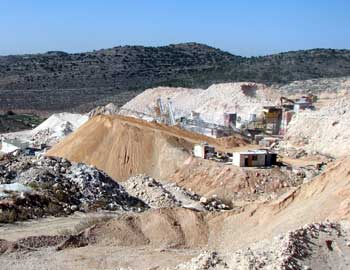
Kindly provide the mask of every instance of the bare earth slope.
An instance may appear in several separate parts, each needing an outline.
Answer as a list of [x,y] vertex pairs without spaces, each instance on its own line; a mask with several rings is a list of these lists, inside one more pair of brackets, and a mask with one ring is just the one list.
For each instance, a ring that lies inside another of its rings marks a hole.
[[[222,146],[227,146],[224,141],[220,141],[198,134],[186,131],[179,128],[162,125],[155,123],[151,123],[133,118],[120,116],[97,116],[89,121],[68,137],[48,151],[47,155],[64,157],[72,161],[88,163],[97,167],[103,170],[113,178],[119,180],[126,180],[129,176],[142,173],[159,178],[166,178],[180,168],[184,162],[190,155],[194,143],[206,141],[214,145]],[[240,138],[232,146],[236,146],[244,143]]]
[[[349,219],[350,201],[350,159],[346,158],[335,163],[323,174],[291,193],[271,202],[249,207],[239,214],[230,212],[213,214],[200,213],[187,209],[159,209],[137,214],[127,214],[100,225],[92,229],[93,242],[86,247],[68,249],[58,252],[52,249],[44,249],[21,253],[10,253],[1,255],[0,260],[5,269],[23,269],[23,264],[28,269],[92,269],[117,269],[121,267],[128,269],[171,269],[177,264],[198,255],[198,248],[216,249],[229,265],[229,269],[253,269],[249,266],[250,256],[255,260],[263,260],[268,254],[269,250],[275,253],[284,248],[279,238],[272,238],[281,233],[289,235],[293,235],[296,229],[311,227],[304,224],[322,221],[326,219],[335,220]],[[346,243],[347,239],[338,234],[333,229],[332,234],[322,231],[319,236],[307,238],[312,242],[305,243],[311,247],[312,256],[297,258],[315,269],[347,269],[346,264],[348,253]],[[334,251],[329,251],[325,245],[330,238],[333,242]],[[249,254],[237,253],[238,249],[252,247]],[[271,268],[267,265],[264,269],[310,269],[308,268]],[[263,252],[255,259],[252,251],[259,255],[259,248]],[[184,267],[179,269],[209,269]],[[228,269],[226,268],[208,268],[212,269]],[[296,252],[301,251],[298,245]],[[261,243],[260,248],[255,245]]]
[[321,110],[311,111],[307,110],[295,115],[290,123],[282,146],[287,148],[292,147],[301,148],[310,153],[316,152],[337,157],[345,156],[348,155],[350,148],[349,137],[350,139],[349,119],[350,115],[350,100],[349,95],[338,100],[334,100],[328,105],[320,109]]
[[317,177],[311,182],[302,186],[298,189],[287,194],[274,201],[256,206],[252,205],[239,215],[233,215],[225,217],[221,216],[216,220],[211,221],[212,224],[223,224],[215,229],[216,233],[212,233],[212,236],[209,241],[212,245],[224,250],[237,249],[245,246],[251,243],[265,238],[269,238],[274,235],[303,226],[304,224],[322,221],[328,219],[332,220],[349,219],[350,207],[350,159],[348,158],[337,162],[321,175]]

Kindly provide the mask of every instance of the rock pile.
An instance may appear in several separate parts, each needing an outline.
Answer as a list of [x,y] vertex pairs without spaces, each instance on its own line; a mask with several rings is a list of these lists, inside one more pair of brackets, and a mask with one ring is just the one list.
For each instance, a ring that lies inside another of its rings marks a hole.
[[[15,208],[22,200],[26,201],[25,205],[26,209],[39,207],[38,202],[30,200],[39,197],[43,200],[43,205],[54,206],[56,211],[50,211],[50,214],[69,214],[77,210],[86,211],[99,209],[114,210],[135,210],[140,211],[148,207],[140,200],[129,195],[124,188],[103,172],[93,167],[83,164],[73,164],[65,159],[44,157],[36,158],[20,155],[21,156],[11,158],[7,157],[5,164],[0,165],[0,182],[5,183],[19,183],[31,187],[32,191],[29,193],[11,194],[12,204]],[[39,216],[45,215],[43,211]]]
[[193,258],[190,262],[181,264],[176,267],[175,270],[203,270],[218,269],[216,270],[223,269],[229,269],[226,264],[223,260],[218,254],[217,252],[213,251],[206,251],[202,253],[197,257]]
[[113,115],[118,113],[119,111],[119,107],[112,103],[110,103],[104,106],[99,106],[95,108],[88,113],[88,117],[91,118],[98,115]]
[[195,208],[199,210],[218,211],[231,209],[228,205],[224,204],[220,199],[214,197],[208,198],[202,197],[195,193],[189,191],[172,183],[166,183],[144,175],[138,175],[129,178],[123,185],[128,193],[138,198],[146,203],[153,208],[176,207],[186,207]]
[[151,177],[143,175],[140,175],[131,177],[125,182],[123,184],[128,193],[140,199],[146,203],[151,207],[154,208],[173,207],[180,206],[181,202],[176,199],[174,195],[164,188],[164,186],[158,181]]
[[[323,222],[319,223],[308,224],[299,229],[278,235],[272,239],[267,239],[252,245],[244,249],[238,250],[232,253],[219,254],[214,251],[210,252],[206,251],[202,253],[197,257],[192,259],[190,262],[178,265],[176,269],[214,269],[218,270],[225,269],[274,269],[278,270],[293,269],[339,269],[337,263],[342,263],[339,265],[344,265],[344,253],[350,245],[350,240],[348,234],[348,224],[343,224],[331,222]],[[327,256],[327,260],[334,265],[328,266],[325,258],[321,256]],[[337,261],[337,255],[342,260]],[[317,268],[322,266],[324,268]]]

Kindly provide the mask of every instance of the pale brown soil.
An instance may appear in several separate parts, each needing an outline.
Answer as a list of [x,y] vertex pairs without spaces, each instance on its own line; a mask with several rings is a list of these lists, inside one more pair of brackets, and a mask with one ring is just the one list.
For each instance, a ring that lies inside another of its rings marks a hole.
[[[197,212],[189,209],[159,209],[137,214],[126,214],[109,221],[92,229],[91,234],[94,238],[94,242],[87,247],[68,249],[59,252],[48,249],[40,250],[27,253],[11,253],[0,256],[0,261],[4,269],[23,269],[23,264],[28,269],[77,269],[117,269],[117,267],[128,267],[135,269],[166,269],[197,255],[200,249],[215,249],[226,254],[251,245],[257,242],[303,226],[308,223],[312,223],[326,220],[349,220],[350,214],[350,158],[334,162],[327,171],[310,182],[270,202],[255,204],[245,207],[242,212],[238,214],[232,211],[214,214]],[[310,257],[308,265],[316,266],[318,258]],[[332,260],[336,259],[333,265],[341,265],[342,258],[332,256]],[[320,246],[327,239],[321,239]],[[323,249],[318,252],[325,253]]]
[[266,168],[262,169],[256,168],[243,168],[216,162],[214,161],[194,158],[190,158],[186,161],[185,165],[169,178],[170,181],[175,182],[179,185],[207,197],[217,195],[218,197],[229,201],[234,200],[235,203],[240,200],[254,200],[262,196],[269,197],[276,192],[279,193],[288,190],[292,183],[290,178],[287,174],[282,172],[279,168]]
[[334,220],[349,219],[350,215],[350,158],[335,162],[328,170],[309,183],[303,185],[273,201],[261,204],[251,205],[238,215],[233,215],[227,214],[216,218],[210,221],[216,228],[212,231],[212,235],[209,240],[210,245],[227,251],[228,250],[246,246],[250,243],[267,238],[280,233],[300,227],[307,223],[323,221],[327,219]]
[[72,161],[87,163],[103,170],[113,178],[117,180],[126,180],[129,176],[142,173],[159,178],[166,178],[181,168],[185,160],[190,156],[194,143],[207,142],[222,150],[229,150],[227,147],[231,148],[247,144],[241,139],[233,140],[230,138],[228,142],[221,139],[220,141],[206,136],[184,130],[177,127],[172,127],[155,123],[151,123],[129,117],[117,116],[104,116],[106,115],[93,118],[72,134],[49,150],[47,155],[64,157]]

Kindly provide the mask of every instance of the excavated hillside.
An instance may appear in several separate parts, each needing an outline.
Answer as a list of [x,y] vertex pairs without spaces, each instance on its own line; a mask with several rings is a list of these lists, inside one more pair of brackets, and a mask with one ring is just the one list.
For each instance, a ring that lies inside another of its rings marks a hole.
[[130,175],[134,175],[142,173],[159,178],[166,178],[181,168],[184,163],[190,156],[194,143],[206,142],[217,147],[222,150],[247,144],[242,139],[238,138],[233,141],[231,137],[226,140],[218,140],[178,128],[144,121],[130,117],[101,115],[93,118],[68,137],[53,147],[47,154],[51,156],[58,156],[66,158],[71,161],[82,162],[93,165],[103,170],[113,178],[120,180],[126,180]]
[[235,215],[226,214],[218,217],[210,221],[216,228],[213,230],[209,241],[211,245],[226,251],[239,248],[244,247],[254,242],[274,236],[303,226],[308,223],[320,222],[328,219],[332,221],[337,220],[350,219],[350,159],[346,158],[336,162],[323,173],[312,181],[284,195],[273,201],[257,205],[253,204],[245,209],[242,213]]
[[348,95],[340,99],[333,100],[326,106],[318,110],[313,111],[307,110],[295,115],[289,125],[283,141],[280,146],[287,149],[291,147],[299,148],[305,150],[308,154],[319,153],[336,157],[340,157],[348,155],[350,148],[349,140],[350,134],[349,124],[350,112],[350,98]]
[[243,168],[235,166],[231,166],[213,161],[194,158],[189,158],[183,167],[174,174],[169,177],[169,181],[174,182],[183,187],[207,198],[214,196],[222,199],[228,202],[232,201],[234,205],[239,205],[245,201],[251,202],[258,199],[269,200],[286,191],[295,186],[300,185],[303,180],[295,176],[288,169],[282,170],[278,167],[270,168],[266,168],[262,170],[259,168]]
[[[270,106],[279,104],[280,95],[277,91],[263,84],[245,83],[241,81],[236,83],[232,83],[212,84],[209,88],[205,89],[177,88],[169,87],[159,87],[146,90],[127,103],[122,107],[120,112],[126,115],[132,114],[136,111],[149,115],[155,115],[154,107],[156,106],[158,97],[165,102],[169,97],[172,102],[176,118],[183,116],[190,116],[192,111],[198,112],[203,120],[207,122],[224,125],[224,118],[223,116],[225,112],[235,112],[243,119],[248,120],[251,114],[260,114],[264,106]],[[249,92],[241,89],[245,87],[250,86]]]
[[221,213],[200,213],[187,209],[159,209],[139,214],[127,214],[98,227],[94,231],[95,238],[100,243],[119,246],[150,245],[160,247],[172,245],[186,247],[202,247],[207,244],[209,248],[218,250],[222,252],[228,252],[243,248],[261,240],[268,239],[282,233],[299,228],[307,224],[321,222],[327,220],[338,221],[350,218],[350,159],[348,158],[337,162],[321,175],[317,177],[311,182],[293,190],[268,203],[252,204],[244,209],[238,214],[232,211]]

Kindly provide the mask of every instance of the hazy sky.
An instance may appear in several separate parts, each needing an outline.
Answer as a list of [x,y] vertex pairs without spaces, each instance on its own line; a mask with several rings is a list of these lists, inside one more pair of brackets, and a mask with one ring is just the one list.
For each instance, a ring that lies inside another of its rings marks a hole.
[[204,0],[16,0],[0,0],[0,55],[45,52],[49,50],[60,50],[70,52],[79,52],[122,45],[147,45],[154,46],[193,41],[207,44],[240,55],[262,55],[291,50],[314,48],[350,48],[350,0]]

